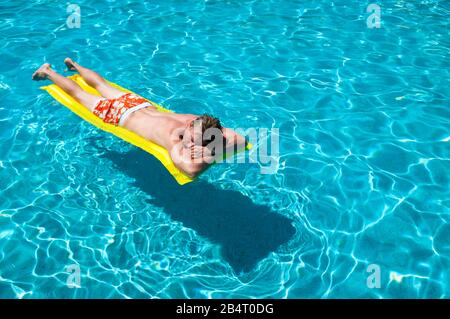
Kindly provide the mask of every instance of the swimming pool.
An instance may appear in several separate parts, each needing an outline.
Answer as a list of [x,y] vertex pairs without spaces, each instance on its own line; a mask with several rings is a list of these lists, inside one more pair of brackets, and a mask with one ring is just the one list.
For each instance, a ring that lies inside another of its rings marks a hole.
[[[94,6],[91,1],[75,1],[81,10],[80,28],[67,27],[67,4],[50,1],[1,1],[0,6],[0,263],[0,298],[241,298],[450,298],[450,174],[449,47],[448,18],[450,6],[443,1],[382,1],[381,6],[381,28],[370,28],[367,23],[369,2],[327,1],[198,1],[106,2]],[[260,164],[220,164],[207,171],[197,182],[179,187],[153,157],[85,123],[38,89],[40,85],[30,80],[32,72],[45,61],[63,72],[63,58],[71,56],[110,79],[177,112],[196,113],[210,112],[222,119],[227,127],[279,128],[280,138],[280,158],[274,174],[260,174]],[[73,266],[80,271],[79,288],[70,288],[67,280]]]

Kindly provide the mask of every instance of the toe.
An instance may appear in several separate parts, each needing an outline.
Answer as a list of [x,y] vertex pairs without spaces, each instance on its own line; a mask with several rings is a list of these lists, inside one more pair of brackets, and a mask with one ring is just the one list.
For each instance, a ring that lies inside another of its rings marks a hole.
[[74,64],[73,60],[70,58],[66,58],[64,61],[69,71],[70,70],[76,70]]

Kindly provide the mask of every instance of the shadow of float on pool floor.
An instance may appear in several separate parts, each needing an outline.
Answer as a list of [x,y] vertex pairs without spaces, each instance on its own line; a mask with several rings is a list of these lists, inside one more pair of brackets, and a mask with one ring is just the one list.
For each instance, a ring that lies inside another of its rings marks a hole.
[[255,204],[247,197],[236,191],[221,189],[200,179],[181,187],[154,157],[139,149],[136,149],[126,153],[107,151],[103,156],[113,162],[115,166],[127,175],[135,179],[134,184],[152,197],[150,203],[164,209],[174,220],[182,222],[185,227],[193,228],[198,234],[220,245],[223,257],[237,273],[250,271],[258,262],[287,241],[294,235],[295,230],[290,219],[272,211],[269,207]]

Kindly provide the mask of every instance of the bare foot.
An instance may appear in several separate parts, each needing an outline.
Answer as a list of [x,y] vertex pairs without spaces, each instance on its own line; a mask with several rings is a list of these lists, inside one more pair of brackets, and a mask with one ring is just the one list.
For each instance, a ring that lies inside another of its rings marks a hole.
[[71,58],[67,57],[64,61],[64,62],[66,65],[68,69],[66,70],[75,71],[76,71],[76,62],[74,62]]
[[45,63],[39,67],[33,74],[32,76],[32,80],[38,81],[47,79],[48,75],[48,71],[50,71],[51,70],[50,65],[49,63]]

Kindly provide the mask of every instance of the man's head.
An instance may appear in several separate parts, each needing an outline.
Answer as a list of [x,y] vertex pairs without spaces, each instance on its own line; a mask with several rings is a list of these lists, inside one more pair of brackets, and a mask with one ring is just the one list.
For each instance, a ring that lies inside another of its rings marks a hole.
[[223,137],[222,132],[222,126],[219,119],[207,114],[203,114],[192,121],[186,129],[184,137],[185,141],[194,143],[196,145],[206,146],[213,141],[218,137]]

